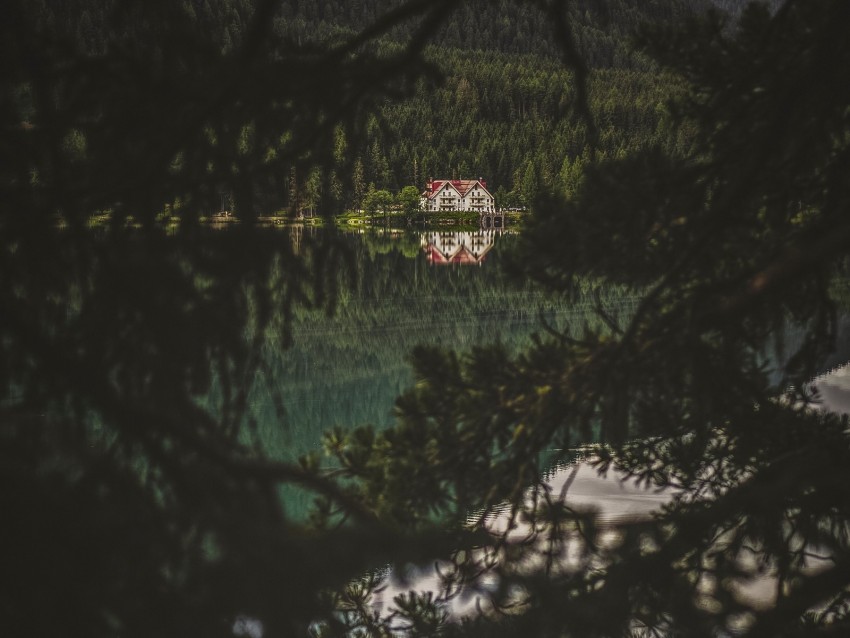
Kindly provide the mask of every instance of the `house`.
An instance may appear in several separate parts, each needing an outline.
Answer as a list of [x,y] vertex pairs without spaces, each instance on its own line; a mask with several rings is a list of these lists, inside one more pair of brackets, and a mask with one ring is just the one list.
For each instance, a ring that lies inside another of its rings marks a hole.
[[474,211],[480,214],[495,212],[495,201],[493,196],[487,189],[485,180],[480,178],[476,180],[439,180],[429,179],[425,189],[421,195],[420,206],[422,210],[427,212],[438,211]]

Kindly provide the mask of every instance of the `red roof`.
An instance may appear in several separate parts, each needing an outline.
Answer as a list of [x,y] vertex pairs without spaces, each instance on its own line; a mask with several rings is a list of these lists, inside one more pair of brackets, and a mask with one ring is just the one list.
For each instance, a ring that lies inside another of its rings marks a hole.
[[429,183],[430,191],[427,187],[423,194],[428,198],[432,198],[441,189],[444,184],[448,182],[457,190],[461,197],[465,196],[477,183],[486,191],[486,181],[482,180],[434,180]]

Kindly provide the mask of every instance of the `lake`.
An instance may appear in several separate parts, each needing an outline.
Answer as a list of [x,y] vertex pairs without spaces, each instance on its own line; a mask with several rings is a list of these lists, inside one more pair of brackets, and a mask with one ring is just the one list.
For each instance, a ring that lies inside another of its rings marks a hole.
[[[484,230],[477,232],[429,231],[350,233],[344,236],[356,265],[354,286],[341,289],[336,310],[332,316],[306,311],[297,312],[292,325],[292,344],[285,348],[272,339],[265,353],[266,373],[255,385],[249,410],[267,450],[275,458],[292,460],[320,448],[322,433],[334,427],[368,424],[383,428],[393,424],[393,401],[414,382],[408,357],[417,344],[466,351],[475,346],[498,342],[515,352],[523,348],[545,322],[554,328],[579,330],[600,324],[591,298],[571,303],[512,276],[505,256],[516,236],[505,232]],[[626,316],[636,308],[637,296],[615,293],[601,300],[608,314]],[[289,495],[290,514],[304,512],[310,499],[294,490]]]
[[[250,406],[270,455],[291,460],[320,447],[322,432],[337,426],[345,427],[369,423],[383,428],[393,423],[392,409],[395,398],[414,382],[407,358],[414,345],[425,344],[463,351],[480,344],[498,341],[515,351],[526,345],[544,321],[559,329],[598,325],[591,300],[570,302],[510,277],[504,255],[516,238],[508,233],[485,231],[478,233],[425,232],[350,234],[346,239],[355,258],[357,276],[354,288],[342,292],[335,315],[327,317],[305,312],[295,318],[292,347],[267,351],[271,382],[258,384]],[[615,472],[602,479],[587,464],[561,463],[553,467],[547,482],[556,494],[569,481],[568,503],[574,507],[597,508],[601,524],[649,516],[671,498],[669,494],[623,481]],[[850,356],[850,343],[843,337],[823,368],[833,372],[817,380],[828,409],[847,410],[850,405],[850,374],[841,366]],[[377,610],[387,611],[393,596],[410,588],[425,589],[438,587],[435,576],[427,570],[410,578],[391,580],[391,586],[374,602]],[[613,293],[603,299],[607,313],[627,318],[638,302],[635,295]],[[309,506],[310,496],[288,488],[285,492],[289,514],[302,517]],[[770,581],[762,581],[747,592],[751,600],[770,601]],[[474,608],[474,597],[456,603],[459,614]],[[799,336],[793,328],[785,336],[790,352]],[[847,320],[843,319],[839,335],[848,335]],[[283,411],[276,409],[275,392],[282,398]]]
[[[592,296],[572,302],[515,277],[507,266],[506,254],[517,236],[506,232],[484,230],[477,232],[428,231],[354,232],[344,235],[355,266],[353,286],[341,288],[335,312],[331,315],[297,309],[292,326],[292,344],[284,346],[272,338],[266,349],[266,375],[255,385],[250,408],[272,456],[291,460],[319,447],[322,432],[336,426],[367,424],[385,427],[393,423],[392,410],[395,398],[414,382],[408,357],[415,346],[421,344],[464,352],[477,345],[499,342],[515,353],[528,344],[533,334],[542,331],[543,322],[555,328],[579,332],[586,326],[602,328]],[[633,312],[640,297],[634,294],[613,290],[599,299],[607,314],[625,319]],[[849,319],[843,318],[836,350],[825,362],[823,372],[841,366],[850,356]],[[792,352],[801,336],[791,327],[785,334],[787,349]],[[322,229],[297,229],[297,236],[322,234]],[[282,412],[275,407],[282,402]]]

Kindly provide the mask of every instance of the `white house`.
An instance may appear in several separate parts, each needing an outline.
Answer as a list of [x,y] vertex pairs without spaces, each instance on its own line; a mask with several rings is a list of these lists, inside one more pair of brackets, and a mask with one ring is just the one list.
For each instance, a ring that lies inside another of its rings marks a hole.
[[493,195],[486,189],[486,181],[480,178],[476,180],[438,180],[430,179],[421,196],[420,205],[423,211],[475,211],[481,214],[495,212],[495,201]]

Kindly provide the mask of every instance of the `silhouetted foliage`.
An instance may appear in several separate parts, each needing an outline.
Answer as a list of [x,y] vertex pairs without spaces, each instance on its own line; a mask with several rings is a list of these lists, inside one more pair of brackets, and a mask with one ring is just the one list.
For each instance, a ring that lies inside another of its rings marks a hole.
[[[339,463],[361,482],[364,502],[405,526],[426,525],[437,514],[465,526],[469,511],[483,511],[474,529],[491,531],[489,546],[477,539],[461,546],[443,570],[449,592],[488,573],[490,584],[481,592],[494,607],[492,620],[453,630],[486,635],[582,636],[681,635],[809,636],[842,634],[848,630],[848,418],[814,409],[810,381],[835,343],[837,320],[829,289],[834,276],[843,276],[848,243],[848,139],[846,70],[850,49],[842,32],[850,13],[845,2],[788,2],[773,15],[757,4],[747,9],[734,29],[717,15],[674,29],[646,29],[643,46],[693,88],[676,106],[680,123],[697,129],[696,146],[684,157],[656,147],[588,166],[572,200],[539,199],[518,264],[531,276],[567,296],[588,278],[624,285],[643,295],[635,313],[581,336],[553,335],[516,358],[490,347],[462,355],[430,349],[415,353],[417,386],[397,401],[398,428],[378,434],[361,431],[329,441]],[[656,519],[600,528],[593,512],[568,505],[569,479],[560,495],[541,480],[540,452],[597,435],[604,441],[590,453],[590,460],[603,472],[616,468],[643,482],[668,489],[672,501]],[[767,355],[791,325],[802,326],[806,337],[772,370]],[[418,483],[394,481],[401,467],[428,467],[427,478]],[[512,513],[488,522],[487,514],[502,503],[513,503]],[[759,582],[770,593],[759,601],[745,591]],[[503,531],[507,520],[517,523],[514,533]]]
[[[256,440],[244,409],[253,378],[262,367],[261,344],[271,332],[285,345],[296,306],[331,311],[339,283],[350,274],[349,254],[332,234],[295,244],[252,223],[269,198],[280,197],[294,169],[317,167],[330,184],[340,133],[354,137],[377,100],[410,92],[411,81],[431,71],[417,56],[439,6],[423,3],[399,10],[385,20],[424,19],[423,32],[389,54],[368,51],[368,35],[329,47],[299,46],[272,31],[277,2],[231,5],[245,20],[229,43],[195,15],[201,3],[143,2],[78,3],[55,11],[42,3],[10,2],[2,5],[2,30],[0,283],[1,499],[7,513],[0,592],[1,623],[10,635],[142,635],[229,634],[241,613],[260,618],[270,635],[301,631],[327,608],[316,594],[324,586],[338,587],[373,563],[368,547],[385,545],[383,531],[366,537],[360,528],[304,534],[304,524],[290,521],[276,490],[280,483],[304,484],[346,502],[341,488],[309,468],[269,461]],[[221,208],[225,199],[235,207],[241,223],[228,231],[214,232],[198,221]],[[78,25],[91,22],[96,42],[80,36]],[[334,210],[332,189],[324,188],[324,211]],[[373,515],[359,514],[374,527]]]
[[[589,138],[564,167],[572,197],[540,197],[521,254],[524,272],[564,296],[591,282],[620,285],[643,299],[633,313],[587,326],[585,332],[548,330],[519,355],[497,345],[462,354],[424,347],[412,353],[417,384],[396,402],[397,426],[381,432],[367,427],[327,434],[330,466],[312,455],[295,464],[268,458],[246,407],[253,379],[267,371],[263,344],[289,342],[292,317],[303,308],[332,313],[339,289],[352,278],[351,253],[333,232],[295,241],[256,224],[259,214],[282,207],[306,179],[326,215],[341,207],[339,183],[363,182],[364,159],[344,148],[369,148],[373,170],[385,156],[372,133],[374,113],[438,75],[425,47],[467,2],[410,0],[372,17],[369,3],[345,3],[365,20],[317,42],[285,28],[292,2],[76,2],[55,11],[46,3],[11,0],[0,9],[0,388],[0,501],[4,510],[0,621],[9,635],[231,635],[261,629],[264,635],[389,635],[395,627],[413,635],[621,636],[631,634],[793,636],[837,635],[847,630],[849,458],[847,418],[813,410],[808,382],[835,339],[836,315],[828,290],[848,247],[848,22],[850,7],[842,0],[788,1],[774,14],[754,5],[733,29],[716,16],[679,29],[646,29],[642,46],[690,87],[675,113],[692,143],[639,145],[596,163],[582,152],[606,139],[587,114],[596,103],[574,40],[576,17],[558,1],[516,2],[517,15],[534,25],[541,12],[574,76],[574,108]],[[671,490],[671,503],[658,518],[603,527],[593,511],[572,508],[543,481],[551,449],[602,436],[593,461]],[[389,619],[377,616],[368,604],[384,565],[426,564],[439,558],[448,595],[464,584],[485,595],[487,613],[465,624],[451,624],[439,595],[400,596]],[[766,352],[792,321],[806,333],[777,375],[768,370]],[[309,524],[287,513],[280,488],[298,485],[318,498]],[[766,574],[773,579],[773,604],[758,608],[736,594],[736,586]],[[210,229],[200,220],[232,204],[241,221],[224,231]],[[486,102],[458,80],[456,98],[472,111]],[[531,162],[520,179],[530,197],[543,167]],[[498,508],[520,532],[493,528],[491,514]]]

